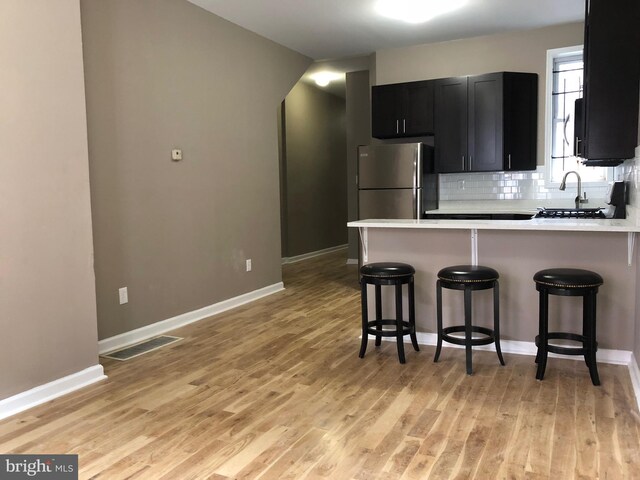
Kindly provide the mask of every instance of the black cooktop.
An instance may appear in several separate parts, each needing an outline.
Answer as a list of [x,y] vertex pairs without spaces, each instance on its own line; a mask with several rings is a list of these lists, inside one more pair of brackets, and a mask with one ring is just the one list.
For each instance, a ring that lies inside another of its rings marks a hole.
[[559,208],[541,208],[535,216],[535,218],[565,218],[588,219],[606,218],[601,208],[583,209]]

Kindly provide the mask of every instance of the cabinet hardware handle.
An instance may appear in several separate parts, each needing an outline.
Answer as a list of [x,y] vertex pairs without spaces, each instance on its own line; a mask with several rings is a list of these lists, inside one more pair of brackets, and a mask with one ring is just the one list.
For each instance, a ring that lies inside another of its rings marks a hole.
[[406,133],[406,121],[407,120],[403,119],[403,133]]
[[462,169],[464,172],[465,168],[465,157],[463,154],[462,159]]
[[396,120],[396,132],[398,135],[399,131],[399,120]]
[[470,154],[469,158],[468,167],[471,172],[472,169],[472,157]]
[[508,154],[508,168],[510,171],[511,167],[511,154]]
[[582,140],[577,136],[576,135],[575,142],[575,154],[576,156],[580,156],[581,153],[580,144]]

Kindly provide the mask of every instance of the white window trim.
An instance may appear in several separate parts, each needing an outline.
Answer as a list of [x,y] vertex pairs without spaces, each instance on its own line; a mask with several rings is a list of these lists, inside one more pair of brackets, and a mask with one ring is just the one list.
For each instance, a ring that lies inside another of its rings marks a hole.
[[[552,124],[551,117],[553,105],[552,95],[553,87],[553,73],[554,59],[561,57],[568,57],[583,51],[583,45],[572,46],[547,50],[546,69],[545,112],[545,154],[544,159],[545,183],[545,187],[551,189],[557,189],[561,183],[552,181],[551,159],[552,153]],[[607,181],[593,182],[583,181],[583,185],[590,187],[607,187],[609,182],[612,178],[612,174],[611,169],[607,169]]]

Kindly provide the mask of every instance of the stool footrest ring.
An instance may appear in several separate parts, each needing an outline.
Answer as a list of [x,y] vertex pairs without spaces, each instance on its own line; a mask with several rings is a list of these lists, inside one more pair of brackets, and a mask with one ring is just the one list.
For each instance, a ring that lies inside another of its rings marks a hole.
[[[584,355],[588,353],[588,348],[584,347],[576,347],[560,345],[555,345],[547,344],[547,350],[553,353],[567,355]],[[583,343],[587,340],[583,335],[563,332],[550,332],[546,335],[548,340],[568,340]],[[540,335],[535,336],[535,345],[539,348],[540,340]],[[597,352],[597,342],[595,342],[595,348]]]
[[[396,320],[385,319],[381,320],[375,320],[367,322],[367,333],[372,336],[393,337],[397,337],[397,329],[376,330],[376,326],[391,326],[396,327],[397,325]],[[402,335],[407,335],[415,333],[415,327],[406,321],[402,321]]]
[[[442,340],[446,341],[453,344],[465,346],[467,344],[464,337],[449,335],[452,333],[465,333],[465,325],[460,325],[458,326],[454,326],[444,327],[442,330]],[[485,335],[485,337],[477,338],[471,338],[470,345],[474,346],[487,345],[495,342],[494,330],[484,327],[476,326],[471,326],[471,331]]]

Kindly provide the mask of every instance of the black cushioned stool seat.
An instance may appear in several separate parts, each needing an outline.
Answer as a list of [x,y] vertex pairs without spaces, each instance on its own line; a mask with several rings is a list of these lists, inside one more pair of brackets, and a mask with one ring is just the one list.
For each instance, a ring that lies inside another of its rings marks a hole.
[[[363,265],[360,270],[362,318],[362,339],[359,357],[364,358],[368,341],[368,335],[375,335],[375,346],[381,345],[381,337],[396,337],[398,355],[400,363],[405,363],[405,358],[403,340],[403,335],[410,335],[411,341],[415,350],[419,352],[415,329],[414,275],[415,269],[410,265],[404,263],[384,262]],[[396,312],[395,319],[382,319],[382,303],[381,286],[395,286],[395,307]],[[368,316],[367,285],[375,285],[375,303],[376,319],[369,321]],[[408,284],[408,295],[409,317],[408,321],[403,321],[402,300],[402,288],[403,284]],[[382,327],[394,327],[385,329]]]
[[[596,339],[596,296],[598,289],[603,283],[602,277],[597,273],[586,270],[570,268],[556,268],[542,270],[536,273],[533,278],[539,295],[539,335],[534,339],[538,349],[536,359],[538,365],[536,378],[542,380],[545,372],[548,352],[570,355],[583,355],[589,370],[593,385],[600,385],[596,361],[597,344]],[[583,327],[582,334],[562,332],[548,332],[548,295],[573,296],[583,296]],[[575,347],[556,345],[550,345],[548,341],[553,339],[569,340],[581,343],[581,347]]]
[[[495,343],[496,351],[501,365],[505,364],[501,353],[499,329],[499,285],[498,281],[499,275],[497,271],[490,267],[473,265],[457,265],[444,268],[438,272],[437,289],[437,344],[434,361],[437,362],[441,353],[442,341],[465,346],[466,352],[466,370],[469,375],[473,374],[472,365],[472,347],[480,345]],[[464,290],[464,308],[465,316],[463,325],[443,327],[442,314],[442,288]],[[494,324],[493,329],[472,325],[472,291],[477,290],[484,290],[493,288],[494,312]],[[451,335],[459,332],[464,332],[464,337]],[[471,335],[475,332],[483,335],[475,338]]]

